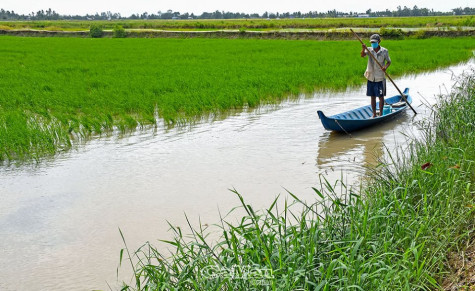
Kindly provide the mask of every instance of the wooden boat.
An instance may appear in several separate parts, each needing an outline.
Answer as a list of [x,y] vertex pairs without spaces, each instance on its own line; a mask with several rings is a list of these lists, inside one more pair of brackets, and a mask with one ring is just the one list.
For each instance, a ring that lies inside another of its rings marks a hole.
[[[344,132],[349,132],[375,125],[391,119],[403,112],[408,106],[400,95],[397,95],[389,98],[385,98],[385,103],[391,106],[390,112],[384,115],[372,118],[373,113],[370,105],[365,106],[345,112],[327,117],[322,111],[318,111],[319,117],[325,129],[330,130]],[[410,104],[413,100],[409,94],[409,88],[406,88],[403,93],[406,97],[407,100]],[[375,108],[379,108],[379,103],[378,101]]]

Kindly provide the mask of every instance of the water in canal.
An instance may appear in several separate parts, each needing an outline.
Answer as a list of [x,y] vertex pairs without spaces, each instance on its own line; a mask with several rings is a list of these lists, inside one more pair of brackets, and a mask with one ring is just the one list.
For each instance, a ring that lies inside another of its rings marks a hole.
[[[143,130],[126,137],[102,137],[91,140],[85,145],[34,165],[0,166],[0,290],[108,290],[108,284],[117,288],[116,273],[122,241],[118,229],[122,230],[131,249],[135,249],[148,240],[157,245],[160,238],[169,238],[167,220],[176,225],[186,226],[184,212],[193,221],[211,224],[218,222],[218,207],[223,213],[240,203],[230,189],[237,189],[254,208],[267,207],[278,194],[285,198],[287,189],[307,200],[313,199],[312,187],[318,187],[320,174],[331,180],[343,178],[346,183],[356,185],[367,166],[374,165],[384,152],[383,143],[391,150],[398,144],[404,143],[405,134],[417,132],[414,123],[428,116],[430,110],[421,101],[433,104],[436,100],[435,96],[450,89],[453,83],[452,74],[459,74],[473,65],[474,61],[429,73],[401,77],[395,80],[401,89],[409,87],[414,100],[413,107],[420,113],[415,116],[409,109],[394,121],[349,136],[325,131],[316,113],[319,109],[330,115],[368,104],[370,99],[365,96],[365,86],[342,93],[316,93],[282,103],[277,106],[266,106],[247,112],[234,113],[223,120],[204,122],[183,128],[166,129],[160,126],[155,130]],[[388,82],[388,96],[396,96],[397,92]],[[120,269],[121,279],[130,280],[126,269]]]

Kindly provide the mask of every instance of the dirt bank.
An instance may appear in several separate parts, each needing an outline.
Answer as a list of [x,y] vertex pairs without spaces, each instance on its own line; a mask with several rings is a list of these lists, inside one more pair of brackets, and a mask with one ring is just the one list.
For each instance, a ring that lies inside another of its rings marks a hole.
[[475,234],[473,234],[471,239],[467,240],[465,247],[465,249],[463,249],[458,252],[454,252],[449,254],[448,259],[449,268],[450,272],[444,281],[442,285],[443,289],[448,291],[465,290],[470,291],[475,290]]
[[[350,31],[299,31],[295,32],[287,31],[263,31],[229,30],[207,31],[177,31],[155,30],[132,30],[127,32],[127,37],[136,38],[228,38],[232,39],[237,38],[281,39],[308,40],[336,40],[353,39],[354,37]],[[427,38],[430,37],[454,37],[475,36],[475,27],[473,30],[433,31],[426,30],[414,31],[388,31],[387,34],[381,34],[385,39],[397,39],[407,37]],[[0,35],[6,35],[36,37],[89,37],[89,31],[57,31],[35,30],[0,30]],[[374,32],[359,32],[360,36],[368,38]],[[113,31],[104,31],[104,37],[113,37]]]

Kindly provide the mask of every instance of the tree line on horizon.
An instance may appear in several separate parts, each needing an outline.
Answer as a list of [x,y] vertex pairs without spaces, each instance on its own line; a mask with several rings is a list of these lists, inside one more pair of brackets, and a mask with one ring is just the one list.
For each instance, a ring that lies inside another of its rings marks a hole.
[[84,15],[62,15],[51,9],[34,12],[27,14],[18,14],[13,11],[0,9],[0,20],[103,20],[136,19],[173,19],[177,20],[182,19],[257,19],[302,18],[325,18],[348,17],[358,17],[362,15],[370,17],[406,17],[429,16],[462,15],[475,15],[475,8],[466,7],[464,8],[455,8],[448,12],[441,12],[426,8],[419,8],[415,6],[412,8],[398,6],[397,10],[391,11],[387,9],[384,11],[372,11],[370,8],[363,13],[355,12],[342,12],[335,10],[331,10],[324,12],[311,11],[306,13],[298,12],[273,13],[265,12],[263,14],[253,13],[249,14],[219,11],[211,12],[204,12],[200,15],[196,15],[192,13],[182,13],[170,10],[165,12],[159,11],[155,14],[145,12],[141,14],[133,14],[127,17],[123,16],[119,13],[113,13],[109,11],[92,15],[88,14]]

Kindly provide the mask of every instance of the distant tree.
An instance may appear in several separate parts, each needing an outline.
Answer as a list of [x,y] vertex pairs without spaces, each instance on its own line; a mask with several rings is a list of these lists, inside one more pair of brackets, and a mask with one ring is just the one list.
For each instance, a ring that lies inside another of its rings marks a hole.
[[423,16],[429,16],[429,10],[427,8],[423,8],[421,9],[420,10],[420,15]]
[[334,8],[334,10],[327,11],[328,18],[329,17],[336,18],[337,16],[337,12]]
[[418,7],[416,6],[418,5],[415,5],[412,10],[411,16],[420,16],[420,11]]
[[[473,8],[465,7],[463,11],[463,13],[465,13],[467,15],[474,15],[475,13],[475,8]],[[473,24],[473,21],[472,22]]]
[[453,14],[458,15],[462,15],[463,11],[463,10],[461,7],[459,8],[452,9],[453,13]]
[[[18,14],[14,11],[8,11],[0,8],[0,20],[60,20],[64,19],[75,20],[101,20],[124,19],[187,19],[191,17],[195,19],[228,19],[251,18],[302,18],[331,17],[352,16],[360,14],[354,11],[349,13],[332,10],[325,12],[310,11],[306,13],[296,12],[284,12],[272,13],[266,12],[261,15],[254,13],[250,14],[229,12],[221,11],[217,10],[213,12],[204,12],[200,15],[176,12],[169,10],[165,12],[159,11],[155,14],[150,14],[146,12],[139,14],[133,14],[127,17],[123,17],[118,13],[112,13],[111,11],[96,13],[93,15],[60,15],[50,8],[27,14]],[[398,17],[421,16],[462,15],[475,15],[475,8],[465,7],[466,8],[459,7],[453,9],[449,12],[434,11],[434,9],[420,8],[416,5],[412,8],[398,6],[394,12],[387,9],[384,11],[373,11],[369,9],[365,12],[371,16],[388,16]],[[471,26],[474,21],[468,20],[467,25]]]
[[172,10],[168,10],[166,13],[162,13],[160,18],[163,19],[173,19],[171,18],[175,15],[173,15],[173,11]]

